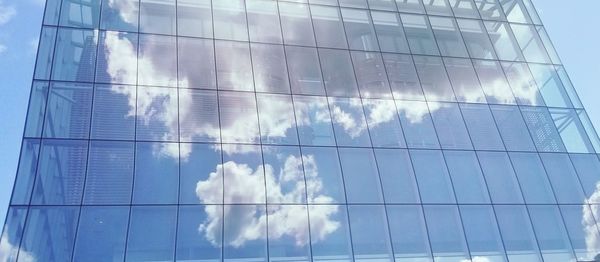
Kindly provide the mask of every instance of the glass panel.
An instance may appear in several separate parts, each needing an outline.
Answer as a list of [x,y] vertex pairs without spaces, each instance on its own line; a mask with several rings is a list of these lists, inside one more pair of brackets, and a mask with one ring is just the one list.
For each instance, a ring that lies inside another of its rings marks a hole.
[[311,244],[313,255],[313,261],[319,262],[323,261],[352,261],[353,259],[351,244],[347,212],[345,206],[323,205],[309,205],[308,209],[311,234]]
[[63,0],[61,7],[61,15],[59,25],[63,26],[83,28],[96,28],[98,27],[100,12],[100,0]]
[[401,12],[420,13],[422,14],[426,12],[425,11],[422,0],[395,0],[399,11]]
[[600,138],[595,130],[594,126],[593,125],[586,112],[582,110],[577,110],[577,114],[578,114],[584,129],[585,129],[589,137],[590,141],[595,149],[597,153],[600,153]]
[[562,205],[564,206],[559,206],[569,237],[578,261],[593,261],[595,256],[597,256],[600,251],[598,246],[589,243],[590,240],[599,238],[600,234],[597,227],[597,224],[593,216],[589,216],[592,214],[592,209],[586,205]]
[[478,13],[476,5],[473,0],[449,0],[450,4],[452,8],[454,15],[454,16],[459,17],[475,18],[479,18],[479,13]]
[[339,146],[360,146],[367,147],[372,146],[367,128],[367,125],[360,98],[329,98],[331,112],[336,139]]
[[85,182],[84,204],[129,204],[131,200],[133,178],[134,158],[134,142],[91,141],[90,146],[88,160],[87,174]]
[[211,38],[213,34],[212,13],[211,0],[177,0],[177,34],[180,36],[189,36]]
[[490,203],[489,193],[475,152],[467,151],[443,151],[455,191],[456,197],[458,203],[466,203],[470,204],[479,203]]
[[550,108],[549,110],[556,127],[568,152],[579,153],[593,153],[594,149],[587,135],[584,127],[580,121],[578,116],[578,112],[572,109],[568,109]]
[[498,56],[499,60],[518,61],[523,61],[524,59],[520,49],[517,44],[517,41],[514,36],[508,24],[500,22],[485,21],[484,23],[490,38]]
[[[451,18],[430,16],[429,19],[440,51],[442,56],[464,57],[468,57],[467,50],[462,37],[459,31],[458,26],[455,19]],[[436,2],[443,2],[447,0],[439,0]]]
[[410,55],[390,54],[383,54],[383,60],[388,76],[394,99],[411,100],[418,100],[423,101],[425,100],[421,86],[412,57]]
[[552,107],[573,107],[573,106],[559,76],[555,70],[554,66],[550,65],[529,64],[532,74],[536,82],[545,101],[547,106]]
[[506,74],[508,80],[512,88],[513,93],[515,96],[519,105],[545,106],[545,104],[527,64],[523,63],[519,63],[501,62],[502,66]]
[[352,235],[352,241],[354,257],[354,261],[358,262],[375,261],[394,261],[392,255],[392,251],[388,229],[387,217],[383,205],[376,206],[368,205],[355,205],[348,207],[349,218]]
[[126,236],[129,217],[129,207],[83,207],[81,211],[77,236],[73,258],[74,261],[123,261],[125,254]]
[[128,235],[126,257],[126,261],[171,260],[175,259],[174,258],[177,216],[177,206],[134,206],[131,210],[131,218]]
[[498,205],[494,207],[506,251],[509,261],[542,261],[537,244],[533,229],[529,220],[529,216],[525,207],[526,206],[520,206]]
[[96,57],[96,49],[98,38],[98,34],[96,30],[87,30],[62,28],[58,30],[56,45],[54,53],[54,63],[52,73],[52,80],[76,81],[91,82],[94,80],[94,68]]
[[369,8],[373,9],[374,10],[383,10],[396,11],[396,6],[394,0],[367,0],[368,2]]
[[521,23],[532,23],[532,22],[524,5],[522,1],[518,0],[505,0],[507,1],[502,1],[502,6],[508,20],[508,21],[512,22]]
[[311,20],[310,11],[308,5],[305,4],[295,3],[278,2],[284,43],[290,45],[315,46],[315,37]]
[[285,50],[291,85],[292,93],[296,94],[323,95],[325,94],[320,64],[318,54],[316,49],[303,47],[285,46]]
[[309,228],[307,206],[295,205],[285,205],[277,206],[271,205],[267,207],[268,211],[268,230],[269,242],[268,240],[269,261],[292,261],[304,262],[311,261],[310,246]]
[[555,66],[555,67],[564,87],[565,87],[566,91],[568,94],[575,108],[582,108],[583,106],[571,81],[564,67],[562,66]]
[[275,43],[282,43],[282,36],[281,27],[279,21],[279,16],[277,2],[269,0],[250,0],[246,2],[246,7],[250,41],[254,42]]
[[407,150],[385,149],[375,149],[375,154],[384,194],[385,202],[388,203],[420,203],[420,198],[411,161]]
[[321,47],[340,48],[348,48],[347,40],[344,34],[344,27],[339,8],[314,5],[310,5],[310,9],[316,38],[317,46]]
[[363,10],[342,8],[342,15],[345,29],[350,49],[356,50],[373,51],[379,51],[379,48],[372,21],[368,10]]
[[508,151],[536,151],[535,147],[523,118],[518,106],[513,106],[491,105],[490,107],[499,130],[505,145]]
[[449,77],[458,100],[459,102],[476,103],[484,103],[486,102],[484,94],[470,59],[452,58],[444,58],[444,62]]
[[476,150],[504,150],[504,146],[501,138],[488,105],[466,104],[460,104],[460,105],[466,125],[472,140],[474,146]]
[[454,103],[449,103],[429,102],[429,107],[433,109],[431,114],[437,131],[439,129],[438,138],[439,138],[441,147],[445,149],[473,149],[470,138],[464,123],[458,104]]
[[355,97],[359,96],[356,79],[352,65],[352,60],[348,51],[343,50],[323,49],[319,49],[319,54],[321,62],[322,72],[325,82],[325,86],[328,96],[334,96]]
[[91,107],[93,90],[91,84],[61,83],[52,82],[50,86],[50,91],[48,101],[46,108],[47,112],[45,117],[44,130],[44,137],[57,138],[88,138],[89,134]]
[[571,162],[567,154],[544,153],[540,155],[546,170],[549,179],[554,190],[555,195],[559,204],[579,204],[579,203],[583,204],[585,197],[577,176],[576,171]]
[[298,137],[293,106],[291,96],[287,95],[263,94],[257,94],[257,98],[260,124],[261,140],[263,144],[282,144],[289,145],[291,144],[298,145]]
[[136,143],[134,184],[133,193],[133,202],[136,204],[177,204],[179,179],[179,145],[174,143],[151,143],[147,142],[143,143]]
[[576,258],[573,257],[573,252],[567,232],[562,220],[562,217],[557,206],[528,206],[532,222],[544,261],[572,261]]
[[413,205],[388,205],[386,207],[388,216],[390,233],[394,252],[395,261],[400,262],[432,262],[427,231],[421,206]]
[[20,254],[23,261],[27,260],[32,261],[36,259],[31,254],[20,249],[20,246],[23,235],[23,230],[25,225],[25,221],[28,210],[28,207],[9,207],[4,226],[4,231],[3,231],[0,239],[2,242],[2,259],[5,261],[17,261],[17,256]]
[[523,203],[522,193],[512,165],[507,153],[501,152],[477,152],[478,157],[487,183],[492,202],[496,204]]
[[293,102],[297,121],[300,144],[305,145],[335,145],[335,141],[331,117],[330,116],[328,103],[326,97],[308,96],[293,96]]
[[249,43],[222,41],[216,41],[215,44],[217,70],[218,84],[218,88],[222,90],[229,90],[250,91],[254,91],[250,51]]
[[591,203],[599,203],[595,196],[599,190],[598,189],[598,184],[600,181],[600,162],[599,158],[595,155],[587,154],[570,154],[571,160],[575,168],[584,190],[587,197],[587,201]]
[[59,20],[60,7],[62,0],[47,0],[46,3],[46,8],[45,10],[43,24],[46,25],[57,25]]
[[[180,177],[179,192],[179,204],[196,204],[200,203],[207,204],[218,204],[223,202],[223,169],[221,162],[221,150],[220,145],[212,144],[180,144],[181,148]],[[211,194],[204,194],[205,191]]]
[[[246,204],[265,203],[266,199],[265,186],[265,170],[263,166],[263,160],[260,146],[250,145],[221,145],[224,152],[223,156],[224,194],[224,204]],[[209,185],[201,185],[201,189],[197,193],[201,199],[215,198],[213,191]],[[213,179],[208,182],[215,183],[220,181]]]
[[[308,162],[312,160],[302,158],[301,153],[298,147],[284,146],[263,146],[263,159],[265,167],[265,178],[267,187],[266,191],[267,197],[267,202],[273,204],[293,204],[306,203],[306,193],[305,176],[303,165],[304,160]],[[315,173],[310,173],[312,170],[318,172],[318,170],[311,169],[314,162],[310,163],[307,163],[309,175],[306,179],[309,179],[309,183],[313,183],[316,179],[314,178]]]
[[506,20],[506,17],[505,17],[501,6],[498,0],[474,0],[474,1],[478,7],[481,17],[485,20]]
[[[397,13],[372,11],[371,14],[375,30],[381,51],[385,52],[404,53],[409,53],[409,47],[400,18]],[[384,2],[380,0],[378,1]]]
[[288,76],[285,57],[283,46],[266,44],[260,44],[252,43],[251,48],[252,60],[256,91],[280,93],[290,93],[290,89]]
[[[96,67],[96,71],[95,82],[106,83],[128,84],[135,85],[137,82],[136,74],[137,70],[138,40],[138,34],[130,33],[107,31],[100,31],[100,37],[98,51],[98,57]],[[152,77],[147,75],[140,75],[143,77]],[[148,50],[148,43],[144,47]],[[148,63],[147,59],[141,63]],[[145,66],[142,70],[146,70]]]
[[37,139],[23,139],[17,172],[15,178],[15,182],[12,194],[11,205],[28,205],[31,198],[31,194],[35,179],[38,161],[38,156],[40,148],[40,141]]
[[545,29],[541,26],[536,26],[536,30],[539,34],[540,38],[544,45],[546,50],[552,61],[552,63],[556,64],[560,64],[562,63]]
[[175,37],[156,35],[140,35],[140,43],[138,59],[138,85],[169,86],[173,87],[177,86],[177,41]]
[[245,9],[245,0],[220,0],[218,1],[212,1],[213,7],[214,33],[216,39],[221,39],[243,41],[248,41],[248,36],[247,21]]
[[398,117],[394,101],[390,100],[363,99],[363,103],[367,120],[368,127],[372,142],[375,147],[389,147],[393,148],[402,147],[406,147],[402,130]]
[[39,258],[47,261],[71,261],[72,254],[76,232],[79,213],[79,207],[32,207],[29,212],[24,231],[18,258],[19,261],[37,261]]
[[498,104],[517,104],[508,81],[505,76],[502,68],[500,62],[496,61],[480,60],[472,60],[477,75],[487,99],[486,99],[489,103]]
[[221,131],[222,142],[246,142],[250,143],[259,141],[259,131],[258,118],[256,106],[256,99],[254,93],[228,92],[219,92],[219,104]]
[[181,87],[211,89],[216,89],[216,77],[214,51],[214,44],[212,40],[179,37],[178,40],[178,68],[178,86]]
[[176,0],[140,0],[140,32],[173,35],[176,33]]
[[563,152],[566,150],[552,118],[547,108],[535,107],[520,107],[525,121],[530,131],[531,135],[538,150],[545,152]]
[[431,27],[428,20],[426,16],[418,15],[401,14],[401,18],[405,31],[407,39],[412,53],[416,54],[435,55],[439,55],[438,47],[437,47]]
[[96,85],[94,93],[91,129],[91,138],[96,139],[125,140],[133,140],[135,133],[135,115],[130,114],[135,104],[136,98],[136,90],[134,86],[108,85]]
[[364,98],[391,98],[390,88],[382,58],[380,53],[363,52],[357,51],[351,51],[352,61],[354,65],[354,69],[361,95]]
[[547,176],[543,165],[539,157],[536,153],[521,153],[513,152],[509,154],[522,189],[523,194],[526,203],[546,204],[557,203],[550,183]]
[[223,216],[223,206],[209,205],[205,206],[180,206],[177,225],[176,261],[199,261],[214,262],[221,261],[222,252],[221,247],[223,224],[222,220]]
[[548,56],[544,47],[543,43],[540,38],[536,31],[535,26],[531,25],[511,24],[511,27],[515,35],[516,39],[520,46],[524,56],[527,62],[548,63],[552,62]]
[[[87,156],[88,142],[77,140],[61,140],[54,139],[43,141],[39,159],[31,205],[79,205],[82,199],[83,183],[84,182]],[[40,234],[35,236],[39,238]]]
[[254,261],[256,262],[267,261],[267,228],[264,223],[267,215],[265,206],[261,205],[227,205],[224,207],[223,256],[225,262],[236,261]]
[[217,92],[206,90],[179,89],[179,116],[180,142],[215,142],[220,140]]
[[336,148],[326,147],[302,147],[302,156],[306,179],[308,199],[308,204],[321,203],[346,203],[345,197],[344,182],[341,171],[338,154]]
[[467,245],[461,221],[460,215],[456,206],[440,206],[432,205],[430,206],[424,206],[424,212],[427,223],[433,255],[436,261],[468,261],[469,257]]
[[458,19],[457,22],[461,33],[464,38],[466,45],[471,57],[475,58],[488,59],[497,59],[495,52],[488,36],[486,30],[482,21],[462,19]]
[[171,88],[149,87],[138,87],[137,100],[136,138],[139,140],[162,141],[177,141],[179,132],[178,127],[177,113],[178,103],[178,98],[177,89]]
[[31,88],[32,88],[30,96],[28,113],[27,111],[24,135],[26,137],[41,137],[42,134],[44,118],[49,87],[48,82],[34,81]]
[[477,261],[479,260],[493,262],[501,262],[506,261],[504,249],[494,212],[491,206],[475,205],[464,205],[459,207],[462,219],[469,222],[463,223],[466,237],[472,259],[472,261]]
[[103,1],[102,6],[102,13],[100,19],[100,28],[108,30],[138,32],[139,8],[139,0],[115,0],[113,1]]
[[452,10],[448,1],[449,0],[432,0],[428,1],[424,1],[425,8],[428,14],[431,15],[441,15],[452,16]]
[[425,96],[428,101],[455,101],[456,99],[449,79],[443,63],[441,57],[417,56],[413,57]]
[[339,154],[344,177],[344,181],[348,203],[382,203],[383,199],[377,165],[373,153],[371,149],[347,148],[339,148]]
[[433,204],[452,203],[456,203],[454,192],[450,178],[445,163],[442,153],[440,151],[420,150],[411,150],[410,152],[414,167],[416,176],[420,191],[423,203]]
[[405,136],[407,145],[410,148],[440,148],[437,135],[429,112],[428,106],[426,102],[408,101],[396,101],[396,105]]
[[352,7],[366,9],[368,8],[367,4],[367,0],[338,0],[341,7]]
[[[53,62],[54,48],[56,40],[56,35],[57,29],[52,27],[42,27],[42,31],[40,35],[39,45],[38,47],[36,63],[34,77],[36,79],[50,79],[50,75]],[[50,4],[50,1],[47,2]]]

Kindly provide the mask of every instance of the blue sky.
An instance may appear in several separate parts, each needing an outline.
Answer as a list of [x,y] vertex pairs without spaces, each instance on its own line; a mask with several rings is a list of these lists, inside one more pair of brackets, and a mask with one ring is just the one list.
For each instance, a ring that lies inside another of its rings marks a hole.
[[[0,0],[0,80],[0,162],[0,220],[3,224],[16,170],[33,69],[35,61],[35,54],[42,16],[44,0]],[[594,0],[571,0],[567,2],[560,0],[533,0],[567,70],[590,116],[596,127],[600,127],[600,104],[596,101],[600,96],[600,88],[596,79],[600,74],[600,49],[597,44],[600,40],[597,29],[600,25],[600,19],[597,15],[597,10],[600,10],[600,1]]]

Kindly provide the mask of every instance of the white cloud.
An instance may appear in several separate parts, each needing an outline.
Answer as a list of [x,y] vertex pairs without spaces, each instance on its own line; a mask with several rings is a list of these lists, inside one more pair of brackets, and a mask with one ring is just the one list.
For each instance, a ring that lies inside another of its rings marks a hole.
[[[585,234],[586,249],[588,253],[587,259],[593,260],[596,254],[600,251],[600,236],[598,232],[598,226],[600,226],[595,219],[600,217],[600,206],[596,205],[590,205],[589,208],[583,207],[582,210],[582,219],[581,223]],[[596,190],[587,200],[588,203],[598,203],[600,200],[600,181],[596,185]]]
[[12,6],[8,6],[1,0],[0,1],[0,25],[3,25],[9,22],[16,14],[17,13],[15,8]]
[[[5,234],[3,234],[0,240],[0,261],[15,261],[18,253],[19,261],[28,262],[35,262],[36,260],[34,256],[28,252],[21,250],[17,247],[11,243],[6,232],[8,232],[8,228],[5,228]],[[19,243],[14,243],[17,245]]]
[[1,44],[0,45],[0,54],[4,53],[7,49],[7,47],[5,45]]

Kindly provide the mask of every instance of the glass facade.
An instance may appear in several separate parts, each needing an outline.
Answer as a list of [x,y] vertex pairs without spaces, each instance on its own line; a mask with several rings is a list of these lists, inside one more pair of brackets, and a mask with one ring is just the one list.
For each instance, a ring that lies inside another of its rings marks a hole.
[[600,251],[600,142],[530,0],[47,0],[17,176],[0,243],[2,261],[255,261],[458,262],[593,261]]

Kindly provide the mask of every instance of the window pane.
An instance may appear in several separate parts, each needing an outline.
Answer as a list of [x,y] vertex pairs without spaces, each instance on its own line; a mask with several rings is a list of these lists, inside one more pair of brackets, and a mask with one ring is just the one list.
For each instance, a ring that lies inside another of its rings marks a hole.
[[340,6],[345,7],[352,7],[365,9],[368,8],[367,5],[367,0],[339,0],[340,4]]
[[412,57],[410,55],[390,54],[383,54],[383,59],[392,91],[393,96],[395,99],[410,100],[416,100],[425,101],[424,96]]
[[300,144],[305,145],[335,145],[335,141],[331,117],[330,116],[328,103],[326,97],[308,96],[294,96],[293,100],[297,122],[300,141]]
[[172,143],[151,143],[147,142],[143,143],[138,142],[136,145],[135,162],[135,167],[133,201],[136,204],[172,204],[177,203],[179,179],[179,174],[178,170],[179,164],[179,148],[178,144]]
[[134,161],[134,142],[91,141],[90,144],[90,152],[88,158],[87,176],[85,181],[84,204],[129,204],[131,201]]
[[529,64],[532,74],[537,84],[547,106],[552,107],[573,107],[568,95],[554,66],[552,65]]
[[[342,176],[337,150],[330,147],[302,147],[302,156],[307,184],[308,204],[321,203],[346,203],[346,196],[344,188],[344,182]],[[323,187],[314,187],[321,183]]]
[[501,6],[498,0],[475,0],[476,5],[477,4],[481,17],[485,20],[506,20]]
[[131,210],[131,218],[128,235],[126,257],[126,261],[139,261],[158,260],[160,261],[173,260],[174,256],[177,216],[177,207],[173,206],[134,206]]
[[521,107],[522,114],[531,134],[537,149],[544,152],[565,152],[565,147],[557,130],[554,124],[554,122],[547,108],[535,107]]
[[498,205],[494,207],[498,221],[504,244],[509,261],[542,261],[537,244],[533,229],[529,220],[529,216],[524,206],[518,206]]
[[[96,71],[95,82],[106,83],[129,84],[134,86],[137,82],[136,73],[138,69],[137,67],[138,41],[138,34],[132,33],[117,32],[111,31],[100,31],[100,37],[98,51],[98,57],[96,67]],[[144,61],[141,63],[148,63],[148,61]],[[141,76],[147,76],[147,74]]]
[[222,0],[218,1],[212,1],[213,7],[214,33],[216,39],[221,39],[243,41],[248,41],[247,19],[245,9],[245,1],[241,0]]
[[431,27],[428,20],[426,16],[418,15],[401,14],[401,17],[410,48],[411,52],[415,54],[435,55],[439,55],[438,47],[437,47]]
[[313,48],[285,46],[285,50],[291,85],[292,93],[297,94],[305,94],[324,95],[325,93],[320,65],[317,50]]
[[150,87],[138,87],[137,100],[136,139],[140,140],[161,141],[178,141],[178,133],[177,117],[178,99],[177,89],[172,88]]
[[168,36],[142,34],[144,35],[140,35],[140,44],[138,58],[138,85],[169,86],[173,87],[177,86],[177,51],[176,38]]
[[444,63],[457,98],[458,102],[477,103],[485,103],[486,99],[470,59],[450,58],[444,58]]
[[17,261],[17,257],[20,251],[21,260],[36,260],[33,256],[24,250],[20,250],[20,246],[23,235],[23,230],[25,225],[25,221],[28,210],[28,207],[9,207],[3,231],[1,236],[3,252],[2,255],[3,260],[8,261]]
[[344,26],[341,17],[339,8],[315,5],[311,5],[310,8],[316,38],[317,46],[321,47],[340,48],[346,48],[348,47],[345,35],[344,34]]
[[57,138],[88,138],[89,132],[92,96],[93,90],[91,84],[59,83],[53,82],[50,87],[46,117],[44,127],[44,137]]
[[329,100],[335,134],[338,146],[360,146],[367,147],[371,146],[371,143],[367,127],[365,116],[362,105],[361,100],[357,98],[330,98]]
[[339,148],[339,154],[343,172],[347,198],[349,203],[382,203],[383,199],[377,165],[371,149],[345,148]]
[[594,217],[589,216],[592,212],[591,208],[586,205],[562,205],[560,209],[570,240],[578,260],[580,261],[593,260],[596,255],[600,252],[598,246],[588,244],[589,239],[596,239],[600,237],[596,222]]
[[359,88],[362,98],[391,98],[390,88],[381,54],[379,53],[352,51],[352,61],[354,65],[354,69],[358,83]]
[[257,98],[260,124],[261,140],[263,144],[267,144],[298,145],[298,136],[297,132],[293,105],[290,95],[261,94],[257,94]]
[[522,1],[518,0],[508,0],[502,2],[503,8],[505,12],[507,18],[509,22],[526,23],[532,23],[532,22],[524,5]]
[[396,6],[394,2],[394,0],[367,0],[368,2],[369,8],[373,9],[374,10],[383,10],[396,11]]
[[597,185],[600,180],[600,159],[596,155],[588,154],[571,154],[570,157],[573,164],[575,168],[584,190],[587,198],[586,200],[591,203],[597,203],[598,201],[593,196],[597,194]]
[[516,39],[520,46],[526,61],[528,62],[545,63],[551,63],[551,61],[547,54],[542,42],[534,26],[532,25],[511,24],[511,27],[515,35]]
[[222,90],[229,90],[254,91],[250,51],[249,43],[222,41],[215,41],[215,47],[217,68],[218,88]]
[[349,48],[354,50],[375,51],[379,51],[379,47],[375,33],[369,10],[350,9],[348,8],[342,8],[342,15],[344,23],[344,26],[348,40]]
[[46,11],[45,9],[43,24],[46,25],[58,25],[59,15],[60,11],[60,7],[62,0],[48,0],[46,4]]
[[249,31],[250,41],[254,42],[273,43],[282,43],[282,36],[281,27],[279,21],[279,16],[277,2],[266,0],[250,0],[246,2],[246,7]]
[[499,131],[506,147],[508,151],[535,151],[535,147],[531,138],[529,132],[518,107],[516,106],[510,106],[492,105],[490,106]]
[[127,229],[129,217],[129,207],[83,207],[81,211],[77,236],[73,258],[74,261],[105,261],[109,260],[116,261],[116,260],[123,261],[125,254],[125,249]]
[[424,2],[425,8],[428,14],[433,15],[441,15],[452,16],[452,11],[449,3],[448,0],[432,0],[430,1],[426,1]]
[[444,159],[440,151],[420,150],[411,150],[410,152],[414,167],[416,176],[420,191],[423,203],[433,204],[450,203],[456,203],[454,192],[452,185],[445,163]]
[[394,148],[401,147],[406,147],[402,130],[398,117],[394,101],[390,100],[363,99],[363,103],[367,120],[368,127],[372,142],[375,147],[390,147]]
[[[350,236],[348,218],[345,206],[325,205],[309,205],[308,209],[311,234],[311,244],[313,255],[313,261],[330,261],[333,259],[337,261],[353,261]],[[332,223],[336,224],[335,230],[326,230],[327,226],[332,226]],[[324,219],[322,215],[329,215],[328,219]]]
[[517,41],[514,36],[508,24],[500,22],[485,21],[484,23],[490,38],[498,56],[499,60],[518,61],[523,61],[524,59],[520,49],[517,44]]
[[354,256],[355,261],[394,261],[392,255],[392,251],[388,229],[387,217],[383,205],[376,206],[370,205],[355,205],[353,206],[348,206],[348,211],[350,218],[350,226],[352,233],[352,240]]
[[[429,19],[440,51],[442,56],[464,57],[468,57],[467,50],[462,37],[459,31],[458,26],[456,22],[453,18],[430,16]],[[447,0],[439,0],[436,2],[444,2]]]
[[490,195],[494,204],[523,203],[522,193],[512,165],[507,153],[501,152],[477,152],[478,157],[487,183]]
[[499,104],[516,104],[510,85],[504,74],[504,73],[499,61],[477,60],[473,60],[474,67],[487,99],[488,103]]
[[328,95],[330,96],[359,97],[358,89],[349,51],[328,49],[319,49],[319,54],[322,68],[322,72],[325,82],[325,87]]
[[541,39],[549,56],[552,61],[553,64],[560,64],[562,63],[544,27],[540,26],[536,26],[536,31],[538,32]]
[[497,262],[506,261],[504,253],[505,253],[503,245],[494,212],[491,206],[465,205],[459,207],[462,218],[466,237],[471,256],[475,262],[479,259],[484,261]]
[[418,13],[422,14],[426,12],[425,11],[422,0],[396,0],[396,3],[399,11],[402,12]]
[[216,89],[216,78],[214,52],[214,44],[212,40],[179,37],[178,40],[178,86],[181,87],[211,89]]
[[62,28],[58,30],[57,41],[54,53],[54,63],[52,73],[52,80],[77,81],[92,82],[94,78],[94,68],[96,57],[96,49],[98,37],[96,30],[87,30]]
[[556,203],[552,188],[546,174],[544,167],[541,162],[539,156],[535,153],[518,153],[514,152],[509,154],[515,169],[526,203],[545,204]]
[[140,32],[173,35],[176,33],[176,5],[175,7],[176,0],[140,0]]
[[572,109],[549,108],[550,114],[568,152],[579,153],[594,153],[594,148],[591,143],[584,127],[580,121],[578,116],[578,112]]
[[37,139],[23,139],[17,172],[11,200],[11,205],[28,205],[31,198],[31,194],[35,179],[38,162],[38,156],[40,148],[40,141]]
[[[267,243],[266,239],[267,233],[267,229],[264,224],[267,215],[265,206],[261,205],[226,205],[224,208],[223,254],[225,262],[236,261],[267,261]],[[247,221],[255,221],[250,223]]]
[[506,74],[508,80],[512,88],[513,93],[515,96],[519,105],[524,105],[541,106],[545,105],[542,97],[528,67],[526,63],[518,63],[502,62],[502,66]]
[[179,36],[189,36],[211,38],[213,35],[211,0],[177,0],[177,32]]
[[291,260],[299,262],[303,262],[311,261],[309,229],[307,206],[299,205],[283,205],[279,206],[273,205],[269,205],[268,209],[269,261],[287,261]]
[[222,233],[223,227],[222,221],[223,215],[223,206],[211,205],[205,206],[180,206],[177,225],[177,241],[176,260],[181,261],[197,261],[216,262],[221,260],[222,251],[221,250]]
[[421,83],[423,90],[428,101],[455,101],[456,99],[454,95],[452,87],[441,58],[437,57],[421,56],[414,56],[414,61]]
[[572,247],[566,229],[563,224],[562,217],[557,206],[543,206],[528,206],[532,222],[544,261],[572,261],[574,260]]
[[179,89],[179,96],[180,100],[179,107],[179,116],[180,142],[216,142],[220,140],[217,92],[206,90]]
[[[273,204],[297,204],[306,203],[306,190],[305,177],[309,183],[318,183],[318,178],[315,177],[318,171],[313,168],[314,161],[310,159],[305,159],[301,157],[301,153],[299,147],[285,146],[263,146],[263,159],[265,167],[265,178],[267,187],[266,191],[267,197],[267,202]],[[305,163],[309,168],[305,176],[303,163],[304,161],[311,163]]]
[[252,93],[230,92],[219,92],[219,104],[221,131],[222,142],[245,142],[250,143],[259,141],[259,129],[255,95]]
[[[375,30],[381,51],[385,52],[404,53],[409,53],[409,47],[399,15],[397,13],[389,12],[382,12],[372,11],[371,14]],[[370,8],[374,8],[372,4]],[[393,4],[392,0],[389,0]]]
[[476,154],[471,151],[443,151],[455,191],[458,203],[467,203],[471,204],[476,203],[490,203],[489,195],[486,184]]
[[29,103],[29,107],[26,118],[24,137],[41,137],[47,100],[48,94],[49,86],[48,82],[43,81],[34,81],[31,88],[32,88]]
[[256,91],[280,93],[290,93],[289,81],[283,46],[266,44],[260,44],[252,43],[251,48],[252,60]]
[[40,153],[40,158],[37,169],[37,176],[35,183],[31,205],[78,205],[81,203],[83,186],[85,175],[87,156],[88,142],[79,140],[59,140],[53,139],[43,141]]
[[396,105],[405,136],[407,145],[410,148],[440,148],[436,132],[430,115],[428,106],[426,102],[408,101],[396,101]]
[[421,206],[413,205],[386,205],[391,236],[394,252],[395,261],[400,262],[425,262],[432,261],[427,231]]
[[[224,204],[254,204],[265,203],[266,199],[265,178],[265,170],[263,166],[263,160],[260,146],[252,145],[221,145],[224,152],[223,157],[224,193]],[[215,192],[209,191],[208,188],[197,191],[201,199],[214,198]],[[218,180],[210,182],[217,183]]]
[[478,18],[479,18],[479,13],[477,9],[476,5],[473,0],[450,0],[449,2],[452,8],[453,12],[456,17]]
[[504,150],[504,146],[489,108],[487,105],[465,104],[460,104],[461,109],[474,146],[476,150]]
[[562,83],[566,90],[575,108],[582,108],[583,106],[579,97],[564,67],[562,66],[555,66]]
[[559,204],[565,203],[566,204],[574,204],[583,203],[585,197],[574,167],[573,166],[567,154],[544,153],[540,155],[549,179],[554,190],[555,195]]
[[420,198],[411,161],[407,150],[385,149],[375,149],[375,154],[381,180],[381,182],[386,203],[420,203]]
[[280,19],[283,35],[284,43],[290,45],[315,46],[315,37],[311,20],[309,7],[305,4],[295,3],[279,2]]
[[135,132],[135,115],[130,115],[136,100],[136,91],[135,86],[107,85],[95,85],[92,116],[91,138],[96,139],[125,140],[133,140]]
[[457,22],[461,33],[464,38],[467,48],[472,58],[491,59],[495,59],[497,58],[492,45],[489,38],[486,30],[482,21],[474,20],[462,19],[458,19]]
[[[180,188],[179,201],[180,204],[196,204],[200,203],[207,204],[218,204],[223,202],[223,176],[222,171],[220,145],[216,144],[180,144],[181,147],[180,178],[179,190]],[[204,191],[213,193],[209,195],[204,195]]]
[[38,258],[49,261],[71,261],[73,247],[75,238],[79,212],[79,207],[32,207],[29,212],[19,252],[19,261],[36,261]]
[[61,7],[61,17],[59,23],[62,26],[85,28],[96,28],[98,27],[100,12],[100,0],[91,0],[87,1],[75,0],[63,0]]
[[100,20],[100,28],[108,30],[138,32],[139,8],[139,0],[115,0],[113,1],[103,1],[102,6],[102,12]]
[[449,261],[464,261],[469,259],[468,249],[464,236],[463,229],[458,208],[454,206],[440,206],[432,205],[430,206],[424,206],[424,212],[427,223],[433,255],[436,260]]
[[[50,74],[53,62],[54,48],[56,40],[56,35],[57,29],[50,27],[42,27],[42,31],[40,37],[37,55],[34,77],[36,79],[50,79]],[[47,3],[50,4],[50,2]]]
[[455,103],[447,103],[431,102],[428,103],[429,107],[436,110],[432,110],[432,116],[436,129],[442,131],[437,134],[442,148],[447,149],[473,149],[472,143],[464,123],[459,106]]

